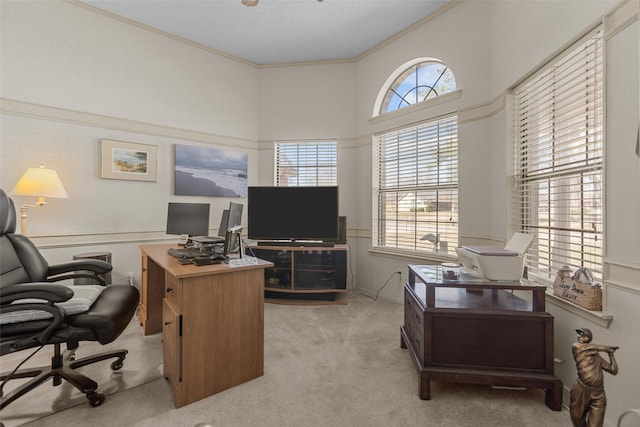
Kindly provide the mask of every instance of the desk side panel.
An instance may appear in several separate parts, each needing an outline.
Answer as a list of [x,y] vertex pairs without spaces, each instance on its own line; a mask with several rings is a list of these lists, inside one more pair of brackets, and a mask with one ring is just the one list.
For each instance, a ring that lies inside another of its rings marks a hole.
[[183,325],[182,336],[183,385],[185,389],[186,403],[192,402],[263,375],[264,365],[264,319],[263,268],[252,270],[231,270],[227,273],[187,278],[183,278]]
[[143,252],[142,257],[141,307],[140,308],[141,313],[140,318],[143,328],[144,335],[149,335],[162,332],[162,302],[164,295],[165,273],[164,269],[145,254]]

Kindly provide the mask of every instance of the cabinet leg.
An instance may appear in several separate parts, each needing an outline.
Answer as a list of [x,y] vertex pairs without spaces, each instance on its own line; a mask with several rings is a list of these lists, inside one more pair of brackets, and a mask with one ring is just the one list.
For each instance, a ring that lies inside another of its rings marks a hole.
[[401,329],[400,338],[400,346],[402,349],[406,349],[407,348],[402,331],[402,327]]
[[420,373],[419,388],[419,395],[420,399],[425,400],[430,400],[430,375],[427,373]]
[[545,403],[551,410],[558,411],[562,411],[562,381],[557,381],[552,384],[551,388],[545,389]]

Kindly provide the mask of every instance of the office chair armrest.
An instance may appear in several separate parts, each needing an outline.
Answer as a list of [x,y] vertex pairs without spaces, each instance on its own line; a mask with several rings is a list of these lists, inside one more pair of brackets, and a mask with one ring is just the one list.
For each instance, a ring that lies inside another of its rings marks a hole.
[[0,288],[0,303],[4,312],[7,306],[15,301],[26,299],[39,299],[48,301],[50,303],[55,303],[67,301],[73,297],[74,293],[69,287],[62,285],[58,285],[47,283],[26,283],[22,284],[18,284],[5,286]]
[[70,261],[53,265],[49,265],[48,272],[49,277],[65,273],[69,273],[82,270],[88,270],[100,274],[106,273],[112,270],[112,265],[105,261],[94,259],[80,259],[76,260]]
[[[54,303],[66,301],[72,298],[74,294],[72,290],[66,286],[46,283],[28,283],[11,285],[0,288],[0,299],[3,315],[15,312],[38,311],[42,311],[50,313],[53,317],[47,327],[41,331],[10,343],[9,348],[12,352],[31,347],[35,344],[46,344],[50,338],[59,328],[64,321],[66,314],[63,308],[54,305]],[[16,304],[11,303],[15,301],[26,300],[30,300],[37,299],[44,300],[44,302],[28,302]]]
[[[9,304],[2,307],[3,314],[7,313],[23,311],[44,311],[49,313],[53,316],[46,328],[39,332],[14,341],[9,344],[8,348],[10,352],[19,351],[23,349],[32,347],[35,345],[43,345],[48,343],[51,337],[60,327],[63,323],[66,316],[65,310],[51,303],[21,303],[19,304]],[[3,355],[7,350],[3,349]]]
[[47,281],[52,282],[70,279],[83,278],[89,278],[101,285],[107,285],[106,281],[98,274],[103,274],[112,270],[112,265],[105,261],[94,259],[79,259],[49,266]]

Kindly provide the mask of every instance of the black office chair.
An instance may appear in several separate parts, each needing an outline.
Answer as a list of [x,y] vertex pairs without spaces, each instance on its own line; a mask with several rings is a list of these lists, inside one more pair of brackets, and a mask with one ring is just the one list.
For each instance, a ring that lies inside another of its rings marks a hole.
[[[73,369],[107,359],[118,358],[110,364],[113,370],[120,370],[128,350],[114,350],[76,360],[74,354],[81,341],[97,341],[103,345],[114,341],[128,325],[136,310],[139,300],[139,292],[135,287],[128,285],[107,285],[101,275],[111,270],[111,265],[103,261],[92,259],[83,259],[50,266],[32,242],[26,236],[15,234],[16,213],[13,201],[0,188],[0,356],[25,349],[53,345],[54,354],[51,365],[39,368],[18,370],[22,363],[13,372],[1,374],[0,382],[1,409],[52,377],[54,386],[60,385],[63,378],[84,393],[92,406],[100,406],[106,397],[96,391],[99,384]],[[75,293],[79,294],[81,289],[87,289],[93,296],[86,299],[74,298],[74,286],[50,283],[55,281],[72,279],[78,277],[90,277],[102,286],[78,286]],[[34,377],[5,396],[1,389],[10,379]],[[66,344],[66,350],[61,353],[61,344]],[[43,313],[48,317],[40,318]]]

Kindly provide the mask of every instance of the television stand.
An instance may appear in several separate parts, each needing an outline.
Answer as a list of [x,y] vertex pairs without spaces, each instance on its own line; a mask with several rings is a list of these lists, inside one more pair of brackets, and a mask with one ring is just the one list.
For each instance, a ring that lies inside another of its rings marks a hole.
[[280,246],[270,245],[250,246],[250,251],[257,257],[273,263],[273,267],[266,268],[264,274],[264,281],[265,301],[284,304],[305,305],[346,304],[347,280],[347,246],[339,244],[325,247],[309,242],[298,242],[307,246],[290,247],[287,242],[281,242]]
[[332,242],[312,241],[259,241],[256,246],[267,246],[271,247],[275,246],[286,247],[334,247],[336,243]]

